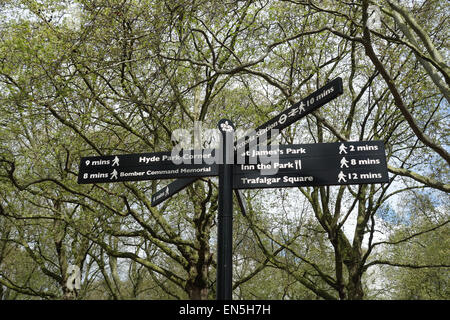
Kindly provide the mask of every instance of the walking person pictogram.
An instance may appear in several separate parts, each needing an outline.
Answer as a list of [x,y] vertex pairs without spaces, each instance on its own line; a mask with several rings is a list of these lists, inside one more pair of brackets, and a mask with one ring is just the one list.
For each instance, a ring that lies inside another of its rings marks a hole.
[[115,158],[113,160],[112,166],[119,166],[119,160],[118,156],[115,156]]
[[346,177],[346,176],[341,170],[340,173],[338,175],[338,182],[347,182]]
[[341,145],[339,147],[339,154],[345,153],[346,155],[347,153],[347,148],[342,142]]
[[299,106],[298,109],[300,113],[305,112],[305,110],[304,106],[305,106],[303,102],[304,101],[301,101]]
[[350,167],[348,165],[348,162],[345,157],[343,157],[340,162],[340,168],[346,167],[346,168]]
[[110,180],[114,179],[113,178],[117,180],[118,178],[118,173],[116,169],[115,168],[111,174]]

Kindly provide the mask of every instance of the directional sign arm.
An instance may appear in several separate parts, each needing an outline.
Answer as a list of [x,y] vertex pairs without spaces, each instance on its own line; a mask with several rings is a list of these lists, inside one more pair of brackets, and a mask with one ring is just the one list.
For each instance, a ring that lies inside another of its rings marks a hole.
[[218,166],[214,162],[214,150],[208,149],[201,150],[183,150],[182,154],[172,154],[172,152],[164,152],[133,154],[103,156],[87,157],[81,158],[80,169],[78,175],[78,183],[82,184],[95,183],[105,183],[129,181],[156,180],[162,179],[189,178],[207,176],[216,176],[218,173]]
[[343,84],[342,79],[338,77],[317,90],[291,107],[283,111],[273,118],[261,125],[253,132],[249,135],[238,140],[235,144],[235,150],[239,153],[246,150],[244,149],[252,143],[255,145],[257,140],[258,145],[271,137],[270,134],[271,129],[280,131],[314,111],[325,104],[340,96],[343,92]]
[[247,216],[247,209],[245,199],[243,195],[241,190],[237,189],[234,189],[234,192],[238,202],[239,206],[241,210],[241,213],[245,216]]
[[[259,160],[253,164],[236,164],[234,171],[234,189],[294,187],[380,183],[385,183],[389,181],[384,145],[382,141],[352,141],[339,143],[325,143],[294,145],[280,145],[274,150],[269,150],[276,152],[276,156],[271,156],[269,162],[260,162],[261,158],[252,160]],[[252,153],[252,157],[258,156]]]
[[174,195],[181,191],[189,185],[199,179],[200,178],[196,177],[194,178],[181,178],[176,180],[165,187],[159,190],[154,194],[152,195],[151,200],[151,206],[156,206]]

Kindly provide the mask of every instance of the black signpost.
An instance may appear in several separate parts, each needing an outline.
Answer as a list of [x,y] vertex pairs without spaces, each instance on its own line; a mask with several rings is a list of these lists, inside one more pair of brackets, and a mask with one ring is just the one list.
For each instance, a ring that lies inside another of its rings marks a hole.
[[246,211],[245,204],[240,189],[294,187],[380,183],[388,182],[388,173],[384,145],[379,141],[366,141],[285,145],[273,146],[269,149],[260,147],[263,142],[270,139],[271,130],[282,130],[343,93],[342,78],[337,78],[265,123],[243,138],[234,141],[234,124],[225,118],[219,121],[218,126],[221,133],[221,148],[217,150],[181,150],[177,153],[164,152],[88,157],[81,158],[78,180],[79,184],[164,179],[177,179],[151,196],[152,206],[158,205],[201,177],[219,176],[217,274],[217,300],[232,300],[232,262],[233,190],[244,215]]
[[[254,132],[240,139],[234,143],[234,149],[238,154],[247,149],[250,144],[256,145],[261,143],[270,138],[270,134],[271,130],[277,130],[279,131],[285,128],[309,114],[320,107],[340,96],[343,92],[343,86],[342,79],[338,77],[317,90],[289,108],[258,127]],[[173,182],[174,186],[170,184],[168,186],[171,190],[177,188],[181,190],[196,180],[190,179],[183,179]],[[160,203],[168,198],[164,198]]]

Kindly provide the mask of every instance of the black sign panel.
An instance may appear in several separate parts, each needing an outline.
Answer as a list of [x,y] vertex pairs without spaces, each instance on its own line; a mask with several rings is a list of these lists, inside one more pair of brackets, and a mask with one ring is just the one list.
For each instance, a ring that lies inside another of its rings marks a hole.
[[240,152],[244,150],[250,144],[258,144],[262,142],[266,139],[270,138],[270,130],[281,130],[287,127],[320,107],[336,98],[343,93],[343,86],[342,79],[338,77],[308,96],[260,126],[251,134],[238,140],[235,144],[235,151]]
[[278,149],[274,149],[254,151],[247,160],[247,164],[235,164],[234,169],[233,188],[238,189],[292,187],[334,185],[380,183],[389,182],[384,146],[381,141],[359,141],[357,142],[329,143],[294,145],[280,145]]
[[151,200],[151,206],[155,206],[161,203],[175,194],[179,192],[189,185],[190,184],[194,182],[199,178],[196,177],[194,178],[181,178],[171,183],[165,187],[159,190],[154,194],[152,195]]
[[214,150],[204,149],[206,150],[190,150],[180,151],[177,155],[170,152],[165,152],[134,154],[88,157],[81,158],[80,168],[78,176],[78,183],[83,184],[92,183],[134,181],[164,179],[172,179],[180,177],[192,177],[213,176],[218,174],[218,167],[215,163]]

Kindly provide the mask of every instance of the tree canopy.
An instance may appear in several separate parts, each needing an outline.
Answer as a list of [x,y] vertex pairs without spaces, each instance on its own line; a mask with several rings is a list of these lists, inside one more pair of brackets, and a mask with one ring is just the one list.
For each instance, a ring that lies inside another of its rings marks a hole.
[[[81,158],[85,156],[166,151],[173,147],[172,133],[181,128],[192,130],[200,120],[204,128],[215,128],[219,118],[229,118],[242,130],[253,129],[338,76],[344,80],[344,94],[283,131],[279,143],[306,143],[369,140],[381,140],[385,143],[390,182],[384,184],[254,190],[244,191],[248,214],[243,217],[235,205],[233,245],[234,261],[233,297],[237,299],[449,299],[449,113],[450,78],[449,55],[449,2],[434,0],[412,1],[400,0],[355,1],[251,0],[238,1],[194,0],[4,0],[0,5],[0,266],[0,299],[215,299],[218,179],[202,178],[156,208],[151,206],[151,195],[170,181],[150,181],[81,185],[76,182]],[[67,286],[73,265],[80,269],[81,289]]]

